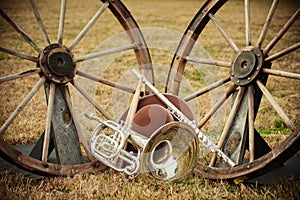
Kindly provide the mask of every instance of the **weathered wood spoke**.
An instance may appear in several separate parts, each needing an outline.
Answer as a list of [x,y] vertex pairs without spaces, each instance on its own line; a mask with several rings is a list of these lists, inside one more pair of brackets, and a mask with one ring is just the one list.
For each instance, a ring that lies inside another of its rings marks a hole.
[[107,113],[105,109],[103,109],[101,105],[91,97],[91,95],[82,87],[74,80],[71,82],[74,87],[80,92],[82,96],[86,98],[94,107],[108,119],[112,119],[112,117],[108,114],[110,113]]
[[211,84],[208,86],[185,97],[184,98],[185,101],[189,101],[206,93],[225,84],[230,81],[230,77],[225,77],[227,78],[224,78]]
[[77,62],[85,61],[87,60],[101,57],[112,54],[119,53],[125,51],[132,50],[136,48],[136,45],[134,44],[130,44],[132,45],[125,45],[123,46],[110,49],[99,52],[92,53],[84,56],[79,57],[74,60]]
[[58,37],[58,44],[63,44],[63,38],[64,30],[65,20],[66,8],[66,4],[67,0],[61,0],[60,18],[59,21]]
[[38,11],[38,9],[34,0],[30,0],[30,2],[32,6],[35,16],[35,17],[40,28],[44,39],[46,43],[46,45],[49,45],[51,43],[45,28],[42,20],[40,15]]
[[42,157],[42,161],[47,162],[48,156],[49,147],[50,139],[51,126],[53,114],[53,109],[55,93],[56,86],[54,82],[51,82],[50,85],[50,90],[48,100],[47,115],[46,122],[46,126],[44,138],[43,147]]
[[228,91],[215,103],[209,111],[201,120],[198,124],[199,129],[200,128],[205,124],[207,123],[207,122],[212,116],[223,104],[232,94],[236,89],[239,86],[233,85],[232,85]]
[[296,129],[295,125],[293,123],[286,114],[276,101],[268,90],[260,80],[257,80],[256,82],[260,89],[264,94],[273,107],[281,117],[288,127],[293,131]]
[[21,78],[35,74],[39,73],[41,72],[40,68],[35,68],[37,69],[28,70],[23,72],[12,74],[6,76],[0,77],[0,83],[13,80]]
[[265,58],[265,62],[270,62],[282,57],[285,55],[286,55],[293,52],[294,51],[300,48],[300,42],[297,43],[283,50],[272,55]]
[[210,60],[212,59],[197,58],[193,58],[188,56],[184,58],[187,60],[187,61],[197,63],[211,65],[221,67],[230,68],[231,66],[231,62],[220,61]]
[[245,12],[245,28],[246,42],[246,46],[251,46],[251,29],[250,14],[250,2],[249,0],[245,0],[244,2]]
[[249,135],[249,146],[250,158],[250,162],[253,162],[255,158],[255,134],[254,123],[255,119],[254,102],[254,90],[252,85],[251,85],[249,86],[248,87],[248,117]]
[[296,79],[300,80],[300,74],[298,73],[287,72],[285,71],[280,70],[276,70],[265,68],[263,68],[262,71],[267,74],[273,75],[281,77],[284,77],[292,79]]
[[210,13],[209,16],[213,23],[217,29],[233,50],[236,53],[240,52],[239,51],[239,49],[232,39],[222,26],[220,24],[214,15]]
[[80,41],[90,29],[98,19],[103,12],[108,8],[109,4],[108,2],[107,2],[102,5],[102,6],[98,11],[88,23],[82,30],[74,40],[70,46],[69,47],[70,50],[72,50]]
[[23,29],[12,20],[5,12],[4,14],[4,10],[3,12],[1,8],[0,10],[0,15],[15,29],[21,37],[33,47],[37,52],[41,52],[42,49],[33,41]]
[[42,85],[43,85],[46,80],[45,76],[44,78],[43,76],[37,83],[23,100],[17,107],[7,120],[5,122],[2,126],[0,130],[0,136],[6,131],[9,126],[13,121],[16,118],[26,105],[32,98],[37,92]]
[[275,12],[277,8],[277,6],[279,2],[279,0],[274,0],[271,6],[267,16],[266,19],[266,20],[263,27],[258,40],[257,45],[258,48],[261,48],[262,45],[268,30],[269,30],[270,25],[273,18]]
[[[245,91],[245,87],[241,87],[238,92],[237,96],[235,100],[229,115],[222,133],[220,138],[218,142],[218,147],[221,149],[223,147],[225,140],[228,136],[230,129],[231,128],[237,113],[243,97]],[[212,158],[210,162],[210,166],[214,166],[216,162],[217,156],[217,155],[218,154],[214,153]]]
[[117,83],[104,79],[100,78],[100,77],[89,74],[82,71],[77,70],[77,75],[88,79],[91,80],[101,83],[105,85],[119,89],[126,92],[133,93],[135,92],[135,90],[131,88],[129,88],[123,85],[121,85]]
[[289,29],[298,18],[300,14],[300,8],[298,8],[298,9],[291,17],[287,22],[276,35],[272,40],[265,48],[263,51],[263,54],[266,55],[270,52],[275,45],[279,42],[282,37]]
[[6,48],[2,46],[0,46],[0,51],[1,51],[8,54],[24,59],[34,62],[38,62],[38,58],[33,56],[28,55],[17,51]]

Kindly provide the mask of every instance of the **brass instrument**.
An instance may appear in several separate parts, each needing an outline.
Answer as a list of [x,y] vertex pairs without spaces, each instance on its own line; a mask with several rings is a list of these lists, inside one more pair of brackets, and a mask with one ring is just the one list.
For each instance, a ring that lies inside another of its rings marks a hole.
[[[91,119],[96,120],[100,123],[95,130],[91,139],[91,151],[94,157],[110,167],[118,171],[124,172],[129,175],[137,174],[142,172],[151,173],[155,178],[164,180],[179,181],[186,177],[193,169],[198,156],[199,141],[212,152],[215,152],[222,157],[223,161],[231,166],[235,166],[235,163],[226,155],[197,127],[195,120],[191,120],[185,115],[167,98],[161,93],[143,76],[137,71],[133,69],[133,73],[140,79],[127,114],[125,122],[118,123],[110,120],[105,121],[99,118],[92,113],[88,112],[86,116]],[[132,122],[137,115],[137,110],[142,84],[144,84],[164,103],[167,108],[162,107],[170,116],[170,114],[179,121],[170,121],[157,128],[149,138],[131,129]],[[131,151],[126,149],[128,143],[135,147],[135,151]],[[104,134],[104,129],[111,129],[113,133]]]
[[[135,116],[136,111],[139,99],[140,90],[142,86],[143,80],[141,77],[128,112],[125,123],[119,123],[109,120],[105,121],[99,118],[94,114],[88,111],[85,115],[89,118],[98,121],[99,124],[92,134],[90,145],[91,147],[91,152],[95,158],[112,168],[118,171],[124,172],[129,175],[140,173],[151,173],[156,179],[175,181],[180,181],[192,172],[198,155],[198,139],[193,129],[188,124],[178,121],[172,121],[165,124],[154,131],[150,138],[147,137],[131,129],[131,124]],[[129,143],[136,147],[136,151],[127,151],[126,147],[128,142]],[[107,134],[103,133],[105,129],[110,129],[113,133]],[[163,109],[168,112],[164,107]]]
[[[94,157],[108,166],[118,171],[123,172],[129,175],[133,175],[137,173],[151,173],[156,178],[162,180],[179,181],[183,179],[192,172],[198,153],[198,140],[192,128],[186,124],[181,122],[175,121],[166,124],[153,133],[150,139],[132,130],[126,129],[118,123],[111,121],[104,121],[97,117],[91,113],[86,113],[86,116],[92,119],[96,120],[100,123],[95,130],[91,139],[91,151]],[[125,146],[121,146],[127,141],[139,147],[139,148],[137,153],[125,151]],[[102,132],[104,128],[109,128],[116,132],[110,135],[106,135]]]

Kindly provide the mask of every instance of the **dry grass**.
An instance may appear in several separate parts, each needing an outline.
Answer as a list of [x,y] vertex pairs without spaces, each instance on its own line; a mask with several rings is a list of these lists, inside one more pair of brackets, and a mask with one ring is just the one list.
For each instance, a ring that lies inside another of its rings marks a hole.
[[299,189],[300,185],[299,181],[290,181],[284,180],[274,184],[269,185],[241,184],[237,185],[224,181],[214,181],[206,180],[198,176],[194,176],[187,179],[180,183],[173,183],[154,180],[152,177],[139,176],[134,179],[130,179],[126,176],[111,170],[107,170],[97,174],[79,174],[72,177],[63,177],[45,178],[36,180],[19,175],[11,174],[10,172],[1,170],[1,175],[0,182],[2,186],[0,192],[2,199],[244,199],[299,199]]
[[[260,185],[246,184],[235,185],[229,182],[206,180],[195,175],[180,183],[163,182],[141,175],[133,179],[109,169],[93,174],[77,175],[73,177],[47,177],[37,180],[0,169],[0,199],[143,199],[299,199],[299,192],[300,184],[299,180],[291,181],[284,180],[278,183],[264,186]],[[146,30],[146,40],[151,42],[151,52],[157,75],[158,87],[164,84],[166,69],[170,63],[180,35],[204,1],[190,0],[168,0],[164,1],[156,0],[151,1],[123,0],[128,7],[141,27],[156,27],[165,28],[175,36],[170,39],[171,35],[160,36],[156,38]],[[37,98],[44,95],[42,89],[9,128],[5,135],[5,141],[15,144],[22,144],[36,141],[44,130],[46,103],[44,98]],[[73,12],[67,12],[65,37],[64,42],[69,45],[76,35],[96,11],[101,3],[94,0],[73,0],[68,2],[68,8]],[[0,111],[0,121],[2,125],[6,119],[37,81],[38,77],[32,75],[32,78],[1,84],[0,91],[1,98]],[[122,30],[112,16],[106,13],[74,50],[74,55],[83,55],[90,52],[99,44],[104,42]],[[280,79],[280,83],[276,80],[270,82],[268,86],[284,109],[294,122],[299,125],[300,85]],[[44,44],[37,25],[34,21],[34,17],[27,1],[11,1],[5,0],[0,2],[0,7],[12,17],[39,44]],[[286,137],[278,134],[286,133],[285,129],[280,118],[274,111],[269,103],[264,99],[260,110],[262,114],[255,123],[261,131],[272,134],[265,137],[270,141],[276,141],[276,139]],[[231,50],[210,23],[199,43],[214,59],[228,61],[232,59]],[[243,16],[239,9],[241,1],[235,1],[218,15],[221,21],[239,46],[243,46]],[[51,1],[37,1],[41,13],[51,40],[56,40],[59,12],[59,3]],[[11,27],[1,19],[0,24],[0,45],[11,48],[34,55],[34,50],[21,40]],[[100,75],[118,82],[135,62],[134,56],[126,54],[118,58]],[[0,53],[0,76],[7,74],[33,68],[31,62],[19,59]],[[253,33],[253,38],[257,38],[265,16],[259,19],[260,13],[267,13],[269,1],[250,1],[256,9]],[[101,88],[95,88],[96,99],[108,109],[111,114],[123,112],[111,106],[113,100],[111,96],[114,91]],[[276,24],[273,28],[277,31],[295,9],[298,2],[289,0],[280,5],[280,17],[275,18]],[[299,67],[300,55],[296,53],[292,57],[284,58],[274,65],[274,68],[285,68],[299,73]],[[276,48],[274,52],[290,42],[299,42],[300,34],[298,19],[296,25]],[[188,70],[187,75],[193,88],[202,87],[205,83],[197,81],[203,74],[196,73],[192,70]],[[199,116],[203,115],[207,110],[207,101],[201,101],[196,103],[201,109],[196,111]],[[86,65],[101,67],[103,60],[96,60]],[[220,76],[226,75],[220,69]],[[89,134],[93,127],[87,127]]]

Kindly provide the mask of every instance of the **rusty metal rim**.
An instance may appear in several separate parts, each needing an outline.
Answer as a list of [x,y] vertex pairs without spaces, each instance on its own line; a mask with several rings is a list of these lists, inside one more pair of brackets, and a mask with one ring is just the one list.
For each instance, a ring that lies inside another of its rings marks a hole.
[[55,175],[70,176],[74,175],[78,173],[83,173],[90,172],[95,169],[100,170],[101,170],[107,167],[98,161],[93,161],[88,163],[75,165],[64,165],[56,164],[48,162],[44,162],[31,157],[15,149],[10,145],[6,144],[1,138],[0,140],[0,151],[2,152],[9,157],[7,161],[12,161],[22,168],[25,168],[25,170],[29,171],[36,174],[49,175]]
[[287,160],[298,151],[300,143],[300,125],[289,137],[276,148],[272,150],[272,151],[250,163],[239,165],[232,168],[221,168],[211,167],[198,163],[194,170],[194,172],[206,178],[213,179],[233,179],[239,177],[243,177],[245,180],[253,178],[268,172],[275,168],[279,166],[285,161]]

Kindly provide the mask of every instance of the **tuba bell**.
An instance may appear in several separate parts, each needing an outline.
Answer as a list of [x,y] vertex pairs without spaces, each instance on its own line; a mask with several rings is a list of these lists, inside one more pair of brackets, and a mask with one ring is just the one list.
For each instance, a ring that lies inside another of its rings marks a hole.
[[197,158],[198,152],[198,140],[193,129],[188,125],[178,121],[174,121],[167,124],[161,127],[153,134],[144,147],[140,162],[141,162],[141,172],[149,172],[156,178],[162,180],[180,181],[188,176],[192,171]]

